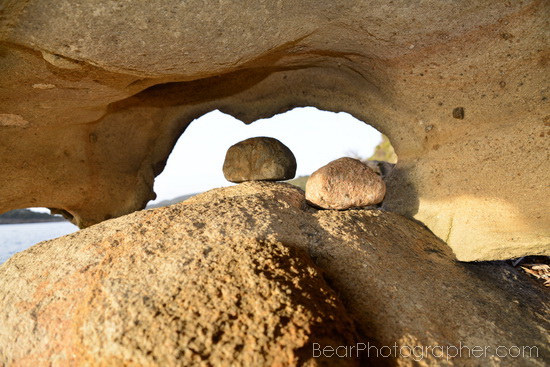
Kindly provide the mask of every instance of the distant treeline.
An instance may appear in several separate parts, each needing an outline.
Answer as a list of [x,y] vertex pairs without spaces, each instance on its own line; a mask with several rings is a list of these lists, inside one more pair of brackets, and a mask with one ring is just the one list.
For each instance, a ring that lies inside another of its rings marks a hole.
[[0,215],[0,224],[11,224],[24,223],[47,222],[52,222],[65,221],[64,217],[58,216],[53,216],[49,214],[45,213],[41,213],[32,211],[28,209],[17,209],[5,213]]
[[178,203],[186,200],[193,196],[198,195],[198,193],[194,193],[196,194],[191,194],[180,196],[177,197],[172,199],[163,201],[156,204],[153,204],[147,205],[146,209],[158,208]]

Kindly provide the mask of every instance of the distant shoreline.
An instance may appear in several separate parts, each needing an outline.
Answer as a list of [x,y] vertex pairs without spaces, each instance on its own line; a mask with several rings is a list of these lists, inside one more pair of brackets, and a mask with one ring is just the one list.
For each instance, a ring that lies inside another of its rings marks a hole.
[[9,224],[21,224],[42,223],[46,223],[65,222],[69,222],[63,218],[56,218],[54,219],[35,219],[31,220],[17,219],[9,220],[5,219],[1,219],[0,221],[0,225]]
[[1,214],[0,215],[0,224],[17,224],[36,223],[59,222],[66,221],[63,217],[59,216],[53,216],[47,213],[35,212],[28,209],[17,209]]

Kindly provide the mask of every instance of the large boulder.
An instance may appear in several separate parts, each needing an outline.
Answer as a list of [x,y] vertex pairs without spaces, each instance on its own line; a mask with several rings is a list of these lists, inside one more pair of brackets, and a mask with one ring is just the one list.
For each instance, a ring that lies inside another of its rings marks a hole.
[[214,231],[212,218],[221,214],[208,205],[181,205],[168,209],[157,209],[122,218],[56,240],[43,243],[15,256],[0,268],[0,365],[84,365],[122,366],[131,364],[155,366],[226,365],[244,366],[283,365],[331,366],[336,362],[343,366],[357,365],[358,359],[341,359],[334,361],[312,357],[311,350],[318,344],[325,346],[353,345],[358,341],[354,323],[344,310],[342,304],[303,248],[283,244],[274,238],[257,238],[239,233],[236,228],[230,232]]
[[281,2],[231,1],[217,2],[167,0],[152,2],[103,2],[83,0],[4,0],[0,22],[0,99],[2,103],[0,114],[0,212],[18,208],[41,206],[58,209],[82,228],[142,208],[154,196],[153,179],[160,173],[178,137],[194,119],[217,108],[248,123],[299,106],[314,106],[331,111],[346,111],[377,128],[389,137],[400,159],[389,181],[385,207],[425,223],[437,236],[446,241],[461,260],[505,259],[530,254],[548,254],[550,212],[544,204],[550,175],[547,163],[550,116],[548,112],[549,95],[548,24],[550,9],[549,1],[451,1],[427,0],[413,6],[406,0],[333,1],[293,0]]
[[[439,366],[520,365],[543,366],[550,356],[548,291],[505,263],[466,264],[457,262],[449,248],[424,227],[399,215],[380,210],[316,211],[306,205],[302,190],[283,183],[249,182],[233,187],[213,190],[170,207],[144,211],[114,219],[70,235],[33,246],[0,266],[0,364],[15,365],[84,364],[118,366],[133,363],[141,365],[315,365],[418,365]],[[340,357],[333,355],[335,347],[341,346]],[[514,359],[519,347],[522,356]]]

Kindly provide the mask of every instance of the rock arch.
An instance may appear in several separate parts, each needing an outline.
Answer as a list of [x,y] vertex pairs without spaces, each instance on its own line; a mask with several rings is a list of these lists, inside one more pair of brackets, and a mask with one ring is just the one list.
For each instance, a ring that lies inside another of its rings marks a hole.
[[520,3],[470,2],[458,4],[433,0],[411,9],[406,2],[315,2],[310,0],[277,2],[182,2],[97,4],[85,1],[30,1],[6,1],[0,31],[2,62],[0,75],[2,107],[0,114],[0,212],[31,206],[48,206],[67,213],[82,227],[140,209],[152,198],[152,180],[162,169],[176,139],[191,120],[215,108],[248,122],[299,106],[313,106],[330,111],[347,111],[390,137],[400,160],[389,186],[388,209],[420,220],[450,245],[461,261],[513,258],[528,254],[548,254],[548,210],[542,204],[547,196],[548,163],[548,36],[549,3],[537,0]]

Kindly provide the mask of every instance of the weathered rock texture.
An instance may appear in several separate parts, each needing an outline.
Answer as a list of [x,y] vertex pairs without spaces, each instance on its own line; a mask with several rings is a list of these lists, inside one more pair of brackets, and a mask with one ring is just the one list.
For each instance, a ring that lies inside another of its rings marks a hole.
[[[112,366],[131,365],[182,366],[201,365],[224,366],[331,365],[335,362],[312,359],[313,343],[335,346],[356,344],[357,340],[354,324],[303,248],[285,246],[273,238],[256,238],[235,232],[213,231],[210,222],[213,216],[224,216],[208,205],[189,205],[171,209],[145,212],[35,247],[28,252],[25,260],[16,257],[1,270],[0,362],[11,366],[34,365],[92,365]],[[344,366],[357,365],[357,359],[335,360]]]
[[[396,356],[376,359],[374,351],[359,358],[333,358],[323,361],[310,358],[314,352],[311,343],[318,339],[321,344],[353,342],[355,330],[341,303],[356,321],[359,342],[379,347],[396,345],[413,347],[446,346],[489,347],[488,357],[472,358],[437,358],[430,354],[414,357],[427,366],[543,366],[550,357],[550,308],[547,290],[510,266],[499,264],[466,264],[456,262],[449,248],[422,226],[396,214],[378,210],[318,211],[306,206],[303,191],[283,183],[251,182],[229,188],[214,190],[169,207],[140,212],[106,222],[56,240],[41,243],[13,257],[0,267],[0,361],[11,366],[88,363],[92,365],[175,365],[207,364],[216,365],[304,365],[316,363],[417,366],[413,359]],[[512,358],[491,357],[499,346],[534,346],[532,357]],[[339,297],[323,282],[318,268]]]
[[306,200],[311,204],[320,208],[329,209],[347,209],[355,207],[364,207],[378,204],[382,202],[386,192],[386,186],[380,175],[376,173],[368,166],[364,163],[356,159],[345,157],[331,162],[317,170],[311,175],[306,184]]
[[549,35],[550,3],[544,0],[513,1],[469,0],[460,2],[429,0],[413,5],[406,0],[332,1],[292,0],[281,2],[231,0],[220,2],[165,0],[158,2],[105,2],[82,0],[4,0],[0,22],[0,101],[0,212],[22,207],[43,206],[61,209],[82,227],[140,209],[153,197],[153,178],[160,173],[176,140],[192,120],[216,108],[248,123],[299,106],[312,106],[331,111],[347,111],[389,136],[400,159],[390,181],[386,207],[421,221],[451,246],[460,260],[502,259],[529,254],[549,254],[550,211],[545,203],[550,179],[548,138],[550,133],[549,92]]
[[279,180],[288,180],[294,178],[296,171],[297,165],[295,157],[291,150],[277,139],[266,137],[255,137],[240,142],[230,147],[227,152],[223,167],[223,172],[226,179],[232,182],[239,183],[247,181],[264,180],[272,181]]

